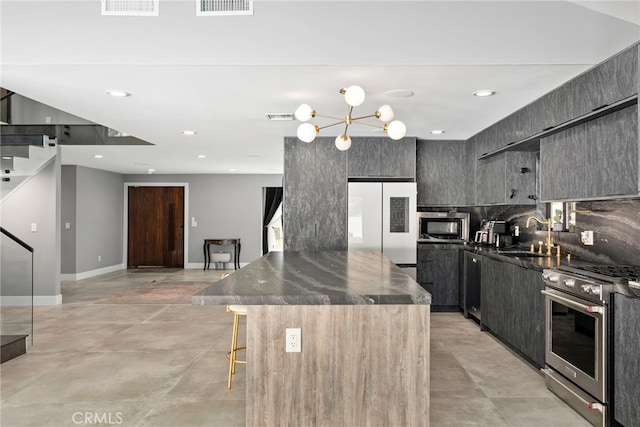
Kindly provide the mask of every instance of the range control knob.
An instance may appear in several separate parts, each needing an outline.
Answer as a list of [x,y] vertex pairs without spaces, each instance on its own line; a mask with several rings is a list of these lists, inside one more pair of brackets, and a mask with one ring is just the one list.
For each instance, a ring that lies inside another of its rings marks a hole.
[[565,279],[563,282],[565,286],[572,288],[575,287],[575,279]]
[[548,273],[543,273],[543,280],[546,280],[553,283],[558,282],[559,278],[559,276],[554,274]]
[[587,294],[591,294],[591,286],[589,285],[582,285],[581,287],[581,291]]

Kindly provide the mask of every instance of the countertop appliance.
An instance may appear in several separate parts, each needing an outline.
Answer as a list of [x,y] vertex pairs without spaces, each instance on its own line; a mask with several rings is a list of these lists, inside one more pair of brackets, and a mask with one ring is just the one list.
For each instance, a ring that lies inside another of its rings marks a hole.
[[469,237],[469,213],[453,212],[437,212],[432,211],[428,212],[417,212],[417,224],[418,236],[417,241],[423,243],[464,243],[468,241]]
[[564,266],[553,269],[545,269],[542,276],[545,283],[545,315],[546,323],[545,380],[548,388],[564,400],[578,412],[596,426],[605,426],[610,424],[610,415],[607,409],[611,399],[611,365],[609,361],[612,356],[612,349],[610,345],[611,328],[613,324],[611,305],[613,291],[633,296],[629,283],[640,278],[640,266],[587,264],[573,266]]
[[375,250],[380,251],[398,265],[409,268],[415,267],[417,255],[416,246],[417,231],[414,217],[417,207],[417,188],[416,183],[408,182],[349,182],[348,187],[348,250]]

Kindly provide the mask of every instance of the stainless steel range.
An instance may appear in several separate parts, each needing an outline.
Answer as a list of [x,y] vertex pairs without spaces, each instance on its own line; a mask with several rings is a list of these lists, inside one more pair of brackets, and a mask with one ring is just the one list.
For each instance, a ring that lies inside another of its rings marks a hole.
[[594,425],[599,426],[610,425],[607,408],[611,400],[610,365],[611,350],[610,341],[612,321],[611,314],[612,292],[620,292],[634,297],[634,283],[640,280],[640,267],[632,266],[623,266],[587,264],[570,267],[566,266],[543,270],[543,279],[546,286],[544,292],[546,303],[546,345],[545,362],[547,367],[543,370],[548,388],[564,400]]

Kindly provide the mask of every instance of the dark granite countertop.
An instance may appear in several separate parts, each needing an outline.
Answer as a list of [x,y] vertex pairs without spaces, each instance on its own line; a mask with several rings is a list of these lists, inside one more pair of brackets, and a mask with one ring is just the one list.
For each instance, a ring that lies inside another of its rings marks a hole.
[[192,297],[192,304],[199,305],[206,304],[217,305],[232,304],[255,305],[353,305],[376,304],[431,304],[431,295],[380,252],[360,251],[336,252],[271,252],[210,286]]

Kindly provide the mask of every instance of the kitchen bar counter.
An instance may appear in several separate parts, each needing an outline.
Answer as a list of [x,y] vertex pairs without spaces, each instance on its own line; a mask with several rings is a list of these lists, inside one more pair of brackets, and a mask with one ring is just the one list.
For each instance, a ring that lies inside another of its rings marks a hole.
[[[270,253],[233,273],[193,297],[191,303],[199,305],[247,304],[246,331],[246,366],[237,369],[246,369],[246,426],[284,425],[307,425],[328,426],[349,425],[428,426],[430,407],[430,294],[379,252],[294,252]],[[285,351],[287,328],[300,328],[301,351],[294,353]]]
[[346,305],[379,304],[431,304],[431,295],[387,258],[378,252],[362,251],[350,252],[271,252],[192,297],[192,304],[295,305]]

